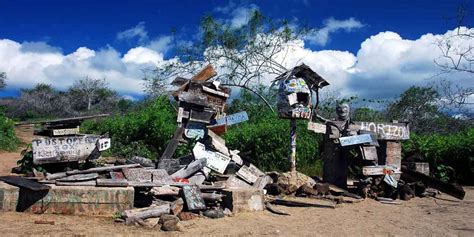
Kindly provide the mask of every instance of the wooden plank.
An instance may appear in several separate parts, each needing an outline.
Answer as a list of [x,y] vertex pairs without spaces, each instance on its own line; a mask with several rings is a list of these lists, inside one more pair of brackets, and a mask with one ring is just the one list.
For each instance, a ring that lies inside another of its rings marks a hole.
[[71,182],[66,182],[56,181],[56,183],[54,183],[58,186],[96,186],[96,180],[89,180],[89,181]]
[[344,137],[340,137],[339,140],[341,146],[346,146],[355,145],[369,143],[375,142],[370,134],[363,134],[361,135],[357,135]]
[[265,175],[265,174],[258,169],[258,168],[251,164],[249,166],[243,165],[236,174],[238,176],[247,182],[251,184],[255,183],[259,177]]
[[206,134],[205,128],[206,128],[204,124],[199,122],[193,122],[191,121],[186,124],[186,128],[185,129],[184,134],[187,138],[192,139],[198,140],[204,138],[204,137]]
[[363,166],[363,167],[362,171],[365,176],[381,175],[385,175],[387,173],[400,174],[401,172],[399,167],[391,166]]
[[211,64],[210,64],[205,67],[199,72],[190,79],[193,81],[206,81],[213,77],[217,75],[217,73],[214,69]]
[[308,126],[307,129],[316,133],[320,133],[325,134],[327,129],[325,124],[316,123],[312,122],[308,122]]
[[175,152],[179,143],[179,139],[181,139],[184,131],[184,127],[178,127],[175,132],[173,138],[168,144],[160,159],[160,160],[167,159],[171,159]]
[[66,177],[67,176],[66,172],[60,172],[58,173],[52,173],[54,174],[47,173],[46,178],[48,180],[54,180],[60,178]]
[[4,181],[4,182],[17,187],[26,188],[35,191],[40,191],[49,190],[50,188],[49,186],[42,184],[32,180],[26,179],[22,177],[18,176],[0,176],[0,180]]
[[112,187],[127,187],[128,185],[128,181],[125,179],[97,179],[96,182],[97,186]]
[[319,200],[319,199],[299,198],[290,198],[292,199],[287,198],[287,199],[278,198],[271,201],[272,204],[289,206],[292,207],[312,207],[327,208],[334,209],[335,207],[335,203],[326,201]]
[[377,151],[376,147],[374,146],[361,146],[361,149],[364,161],[365,160],[376,161],[378,160]]
[[197,159],[205,159],[206,161],[206,167],[207,167],[213,170],[222,174],[226,171],[225,170],[231,159],[231,158],[220,153],[207,150],[204,144],[197,142],[194,148],[193,149],[193,154],[196,160]]
[[133,182],[151,182],[152,180],[152,176],[151,172],[148,172],[146,168],[126,168],[128,169],[123,169],[123,172],[126,179]]
[[206,166],[206,159],[199,159],[194,161],[187,166],[179,170],[171,175],[171,176],[173,179],[182,178],[187,178],[189,177]]
[[219,96],[227,98],[229,97],[229,94],[228,94],[224,92],[220,91],[204,86],[202,86],[203,91],[209,93]]
[[97,146],[99,151],[102,151],[110,149],[111,145],[111,138],[100,138],[97,143],[98,143]]
[[250,120],[246,111],[242,111],[242,112],[237,113],[224,117],[217,119],[215,125],[218,125],[227,124],[228,126],[244,122]]
[[410,136],[410,132],[409,127],[407,123],[389,123],[369,122],[356,122],[356,124],[360,126],[360,130],[370,131],[377,135],[377,139],[382,140],[408,140]]
[[75,135],[79,134],[79,126],[75,128],[73,128],[57,129],[53,129],[52,131],[52,135],[55,136]]
[[190,186],[184,186],[182,189],[182,195],[187,207],[189,211],[197,211],[206,209],[206,206],[204,201],[202,197],[201,196],[201,191],[200,191],[198,186],[192,185],[193,186],[189,185]]
[[127,165],[108,166],[102,167],[97,167],[84,170],[78,170],[66,171],[67,175],[82,174],[92,173],[99,172],[109,171],[127,168],[131,168],[140,167],[140,165],[138,164],[129,164]]
[[64,182],[70,182],[85,181],[95,179],[98,177],[98,173],[91,173],[87,174],[81,174],[73,175],[62,178],[57,179],[57,181]]

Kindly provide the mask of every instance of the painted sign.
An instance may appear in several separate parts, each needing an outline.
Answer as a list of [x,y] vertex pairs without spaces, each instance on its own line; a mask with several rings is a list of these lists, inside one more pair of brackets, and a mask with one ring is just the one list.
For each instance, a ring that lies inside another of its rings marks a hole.
[[309,119],[311,114],[311,112],[310,108],[306,107],[296,107],[298,108],[293,108],[291,111],[292,115],[290,116],[293,118],[298,118]]
[[194,148],[193,149],[193,153],[196,160],[204,158],[207,162],[206,167],[207,167],[213,170],[222,174],[226,171],[225,170],[231,159],[231,158],[220,153],[207,150],[206,150],[205,146],[201,143],[197,142]]
[[95,135],[87,135],[83,136],[77,136],[55,137],[50,137],[34,139],[32,142],[33,160],[34,164],[42,164],[49,163],[66,162],[84,160],[88,158],[88,157],[97,146],[97,143],[100,137]]
[[205,134],[205,132],[204,128],[205,128],[204,124],[196,122],[188,122],[184,132],[184,134],[187,138],[194,139],[200,139],[204,138]]
[[71,135],[75,135],[79,133],[79,127],[75,127],[77,128],[60,129],[53,129],[53,136],[58,136]]
[[98,149],[99,151],[103,151],[109,149],[111,146],[111,139],[109,138],[100,138],[98,141]]
[[409,128],[408,124],[404,123],[388,123],[366,122],[356,122],[360,126],[360,130],[370,131],[376,134],[378,139],[383,140],[408,140],[410,135]]
[[232,125],[247,121],[250,120],[246,111],[241,111],[243,112],[236,113],[222,118],[216,119],[216,125],[224,125],[222,124]]
[[341,146],[347,146],[361,144],[368,143],[372,143],[373,141],[373,139],[371,135],[369,134],[361,134],[363,135],[358,135],[343,137],[339,138],[339,143],[340,141]]
[[316,133],[324,133],[322,134],[326,133],[326,125],[324,124],[316,123],[312,122],[308,122],[308,126],[307,129]]
[[250,164],[249,166],[242,166],[236,174],[237,176],[241,178],[247,182],[251,184],[255,183],[259,177],[265,175],[265,174],[256,167],[254,165]]

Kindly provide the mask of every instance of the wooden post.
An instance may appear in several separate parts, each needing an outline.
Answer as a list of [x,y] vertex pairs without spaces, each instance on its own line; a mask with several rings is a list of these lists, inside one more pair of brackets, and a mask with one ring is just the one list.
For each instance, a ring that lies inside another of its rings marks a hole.
[[297,136],[296,131],[297,126],[296,125],[296,119],[291,119],[290,124],[290,136],[291,150],[291,154],[289,158],[290,167],[290,171],[292,172],[296,172],[296,140]]

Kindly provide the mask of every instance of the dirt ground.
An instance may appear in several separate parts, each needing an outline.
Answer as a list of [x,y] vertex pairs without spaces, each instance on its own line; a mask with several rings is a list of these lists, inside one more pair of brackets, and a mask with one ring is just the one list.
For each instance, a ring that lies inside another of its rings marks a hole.
[[[13,212],[0,212],[0,236],[166,236],[281,236],[447,236],[474,236],[474,187],[465,187],[466,195],[465,200],[459,201],[443,193],[438,199],[430,198],[416,198],[398,205],[383,204],[368,199],[358,204],[345,204],[334,209],[285,207],[277,206],[292,216],[279,216],[268,212],[246,213],[220,219],[212,219],[200,218],[190,221],[182,222],[185,230],[181,232],[163,232],[156,229],[147,229],[142,227],[126,226],[121,223],[115,223],[111,217],[96,217],[17,213]],[[0,174],[6,175],[14,165],[19,156],[19,152],[6,153],[2,152],[0,156]],[[17,131],[21,139],[29,139],[31,130],[23,129]],[[55,225],[34,224],[34,220],[49,220],[54,221]]]

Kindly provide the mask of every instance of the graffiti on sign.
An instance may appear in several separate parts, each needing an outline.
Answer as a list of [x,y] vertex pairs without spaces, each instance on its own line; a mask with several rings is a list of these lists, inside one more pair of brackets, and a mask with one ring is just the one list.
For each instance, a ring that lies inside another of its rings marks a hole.
[[358,123],[360,126],[360,130],[370,131],[371,132],[376,133],[378,139],[383,140],[408,140],[410,135],[409,130],[408,124],[404,123],[387,123],[365,122],[360,122]]
[[188,122],[187,127],[186,125],[185,131],[184,133],[187,138],[194,139],[200,139],[204,138],[205,134],[205,129],[204,131],[205,126],[201,123],[195,122]]
[[322,134],[326,133],[326,125],[324,124],[316,123],[312,122],[308,122],[308,126],[307,129],[316,133],[324,133]]
[[34,164],[39,164],[74,161],[85,160],[97,146],[97,143],[100,137],[92,135],[87,135],[85,136],[54,137],[34,139],[32,142],[33,160]]
[[246,111],[241,111],[243,112],[236,113],[222,118],[216,119],[216,125],[220,125],[224,124],[231,125],[239,123],[250,120]]
[[365,134],[361,135],[357,135],[344,137],[339,138],[339,143],[340,141],[341,146],[346,146],[355,145],[359,144],[370,143],[374,142],[374,140],[370,134]]

